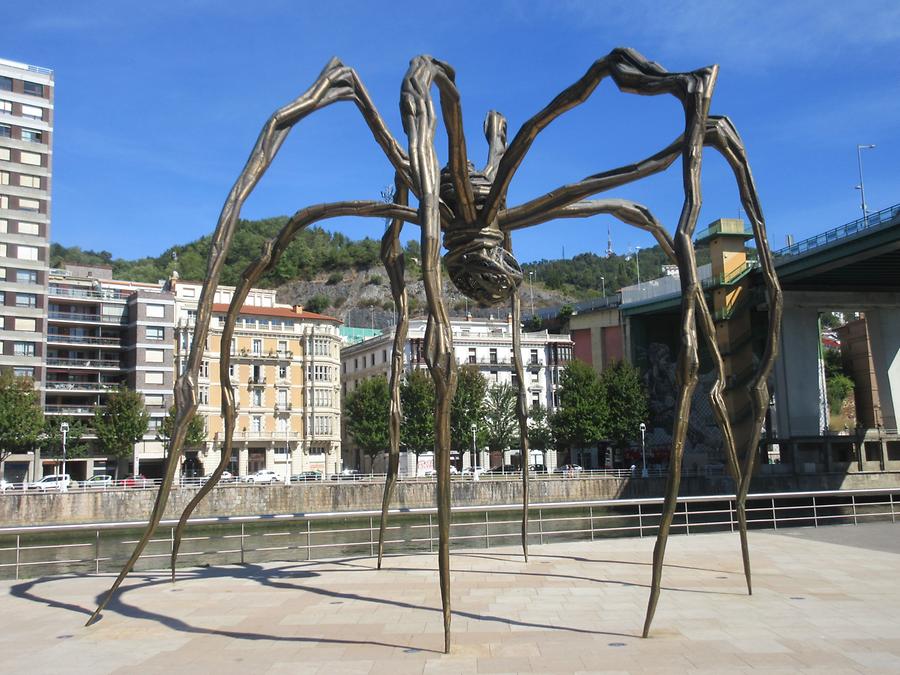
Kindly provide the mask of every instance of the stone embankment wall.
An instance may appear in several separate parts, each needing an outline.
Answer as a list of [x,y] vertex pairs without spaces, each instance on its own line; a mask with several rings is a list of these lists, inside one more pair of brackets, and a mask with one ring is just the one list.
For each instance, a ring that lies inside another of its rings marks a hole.
[[[227,485],[213,490],[195,511],[195,517],[214,516],[332,512],[380,509],[383,489],[381,482],[326,482],[290,485]],[[0,496],[0,527],[105,522],[143,521],[148,518],[156,496],[156,490],[124,490],[36,494],[8,493]],[[624,498],[658,497],[663,494],[665,480],[660,478],[592,478],[538,479],[530,484],[531,503],[562,502]],[[772,492],[900,487],[900,472],[757,477],[753,483],[752,492]],[[517,503],[521,501],[521,482],[516,480],[485,480],[477,482],[453,480],[452,503],[461,506],[476,506]],[[393,508],[418,508],[435,506],[434,482],[398,482]],[[735,492],[732,482],[728,477],[689,477],[682,480],[682,495],[726,494]],[[177,519],[198,488],[174,489],[169,499],[164,519]]]

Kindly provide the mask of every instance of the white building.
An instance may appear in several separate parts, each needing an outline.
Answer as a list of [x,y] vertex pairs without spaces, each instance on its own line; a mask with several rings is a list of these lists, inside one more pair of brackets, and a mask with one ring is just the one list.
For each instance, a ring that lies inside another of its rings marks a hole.
[[[490,319],[458,319],[451,322],[455,355],[458,365],[474,364],[491,385],[506,383],[517,386],[513,361],[512,326],[509,321]],[[558,335],[543,331],[534,333],[523,333],[521,354],[530,406],[543,406],[551,414],[559,404],[558,389],[562,370],[572,358],[572,343],[568,334]],[[374,376],[389,374],[394,332],[388,331],[381,335],[343,348],[341,353],[342,393],[345,397],[363,381]],[[424,353],[425,320],[412,320],[410,324],[404,352],[404,362],[407,372],[414,368],[426,368]],[[556,466],[555,451],[547,451],[544,456],[533,455],[530,463],[542,463],[550,469]],[[480,461],[482,466],[493,466],[501,463],[499,456],[491,459],[483,452]],[[344,432],[343,442],[345,447],[353,446]],[[348,463],[355,463],[353,453],[344,459]],[[501,462],[510,464],[510,457],[508,452]],[[463,456],[463,465],[468,467],[469,457]]]

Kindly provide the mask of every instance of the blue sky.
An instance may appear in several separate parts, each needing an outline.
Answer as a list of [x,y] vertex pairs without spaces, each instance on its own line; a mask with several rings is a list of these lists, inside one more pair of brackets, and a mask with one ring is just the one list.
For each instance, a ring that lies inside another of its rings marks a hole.
[[[632,46],[673,72],[718,63],[721,68],[711,112],[730,116],[743,136],[761,195],[773,247],[783,246],[787,233],[800,239],[860,217],[856,143],[875,143],[877,149],[863,151],[866,197],[872,211],[900,202],[900,4],[893,0],[862,2],[756,2],[599,1],[406,3],[184,0],[180,2],[50,1],[31,8],[19,3],[5,11],[1,57],[54,68],[56,79],[53,210],[53,240],[131,258],[158,253],[212,231],[223,201],[268,115],[306,89],[333,54],[357,69],[392,132],[405,147],[398,111],[399,87],[411,56],[427,52],[455,66],[470,156],[480,166],[486,153],[480,125],[488,109],[499,110],[509,118],[510,134],[614,46]],[[508,198],[512,205],[588,175],[639,159],[666,145],[681,132],[681,112],[675,100],[624,95],[605,82],[587,103],[559,119],[539,137],[517,175]],[[393,174],[352,104],[342,102],[298,124],[275,163],[245,207],[245,218],[287,214],[308,204],[337,199],[376,199]],[[522,262],[606,249],[606,219],[547,224],[516,235],[515,251]],[[665,174],[609,194],[647,203],[668,227],[674,227],[682,201],[678,165]],[[698,228],[719,217],[738,216],[738,195],[725,164],[710,151],[704,164],[704,204]],[[619,252],[653,244],[647,235],[613,223],[613,247]],[[380,236],[382,223],[349,219],[328,225],[353,237]],[[443,134],[438,136],[439,155],[445,157]]]

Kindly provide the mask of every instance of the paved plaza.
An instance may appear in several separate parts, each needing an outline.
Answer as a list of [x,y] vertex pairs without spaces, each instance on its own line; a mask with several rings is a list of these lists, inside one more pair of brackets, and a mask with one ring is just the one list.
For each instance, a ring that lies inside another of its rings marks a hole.
[[379,572],[371,558],[238,565],[182,571],[175,586],[161,573],[136,573],[99,622],[89,629],[82,626],[112,576],[66,577],[0,582],[0,671],[30,673],[307,673],[404,673],[741,672],[900,672],[900,530],[895,524],[751,532],[755,594],[746,595],[736,534],[677,535],[670,539],[663,593],[650,640],[639,638],[647,596],[653,539],[624,539],[533,546],[528,565],[513,546],[453,554],[453,653],[444,655],[435,557],[430,555],[393,556]]

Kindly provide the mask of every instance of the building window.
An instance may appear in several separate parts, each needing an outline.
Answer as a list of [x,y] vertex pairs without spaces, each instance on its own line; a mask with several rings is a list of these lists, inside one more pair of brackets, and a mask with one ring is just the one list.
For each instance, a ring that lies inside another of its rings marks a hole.
[[229,371],[228,373],[230,378],[233,379],[236,377],[238,370],[237,371],[237,366],[235,364],[231,363],[230,365],[229,363]]
[[20,307],[35,308],[37,305],[37,295],[29,293],[16,293],[15,298],[15,306]]
[[26,222],[20,221],[17,226],[19,234],[34,235],[40,235],[40,225],[36,223]]
[[40,177],[36,176],[28,175],[20,175],[19,180],[20,186],[28,188],[39,189],[41,188],[41,181]]
[[164,403],[164,398],[162,394],[144,394],[144,401],[146,406],[162,406]]
[[538,351],[537,349],[530,349],[530,365],[539,365]]
[[[39,154],[30,152],[20,151],[19,161],[21,164],[25,164],[33,166],[42,166],[42,156]],[[0,136],[2,136],[2,125],[0,125]]]
[[29,270],[16,270],[15,278],[15,282],[19,284],[38,284],[38,275],[37,271]]
[[23,318],[17,317],[14,321],[14,330],[18,331],[29,332],[33,332],[37,330],[36,325],[36,320],[29,318]]
[[151,326],[146,328],[146,339],[154,341],[160,341],[164,339],[165,335],[165,331],[164,327],[157,327]]
[[262,429],[262,417],[257,415],[251,417],[251,431],[256,433],[260,433]]
[[24,211],[36,213],[40,211],[40,202],[37,200],[22,198],[20,197],[18,200],[18,209]]
[[330,354],[329,343],[328,339],[324,338],[315,338],[313,345],[315,355],[324,356],[329,356]]
[[498,364],[498,353],[496,348],[490,348],[489,353],[489,364]]
[[146,305],[146,316],[150,318],[165,318],[165,305],[148,303]]
[[10,161],[11,157],[11,153],[9,148],[0,148],[0,160],[6,161]]
[[0,124],[0,138],[11,138],[11,126],[4,124]]
[[13,367],[13,373],[15,377],[23,377],[34,378],[34,367]]
[[26,142],[41,143],[43,142],[43,136],[41,131],[27,128],[21,128],[21,140]]
[[15,356],[35,356],[35,343],[31,342],[13,342],[14,351],[13,352]]
[[201,361],[201,365],[199,375],[200,377],[207,378],[209,377],[209,361]]
[[160,349],[145,349],[145,361],[148,363],[164,363],[164,351]]
[[262,393],[262,389],[254,389],[251,393],[251,404],[256,407],[261,407],[263,404]]
[[34,261],[38,260],[38,247],[19,245],[17,247],[17,258],[23,260],[30,260]]
[[258,355],[262,353],[262,339],[252,339],[252,352],[254,355]]
[[354,358],[354,370],[358,370],[358,358]]
[[278,378],[284,380],[282,379],[287,379],[288,370],[287,366],[282,365],[278,365]]
[[370,365],[373,366],[375,365],[375,355],[373,352],[370,356]]
[[318,381],[331,381],[330,367],[317,365],[308,369],[308,379]]
[[9,185],[10,176],[9,172],[4,171],[0,171],[0,185]]
[[477,363],[476,348],[470,347],[468,350],[468,363],[473,364]]
[[0,113],[12,114],[12,102],[4,100],[0,100]]
[[209,405],[209,386],[203,386],[198,388],[198,403],[201,405]]
[[10,77],[0,76],[0,90],[7,91],[12,91],[13,87],[12,80]]
[[288,401],[288,389],[279,389],[277,392],[277,405],[283,409],[286,408]]
[[29,119],[40,120],[44,119],[43,118],[43,109],[39,107],[32,106],[26,105],[22,105],[21,110],[21,116]]
[[287,347],[287,341],[283,341],[279,340],[277,344],[277,351],[282,354],[286,354],[288,350]]
[[332,391],[329,389],[315,389],[314,394],[314,402],[317,407],[331,407],[332,403]]
[[145,384],[153,384],[160,385],[164,384],[164,373],[160,371],[150,371],[145,373]]
[[42,84],[26,81],[23,82],[24,88],[24,93],[37,96],[43,96],[44,92],[44,87]]

